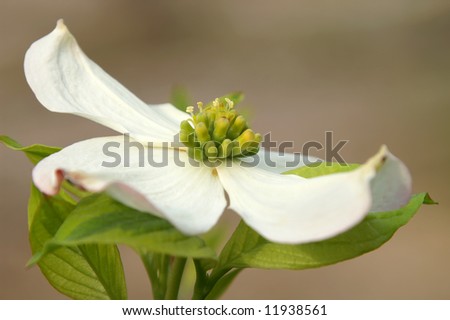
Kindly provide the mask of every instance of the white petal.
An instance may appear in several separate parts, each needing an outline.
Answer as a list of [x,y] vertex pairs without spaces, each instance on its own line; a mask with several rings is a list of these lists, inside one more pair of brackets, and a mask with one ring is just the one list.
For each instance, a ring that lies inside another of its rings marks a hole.
[[298,168],[303,166],[308,165],[314,164],[323,161],[315,157],[309,156],[304,155],[300,153],[290,153],[286,152],[272,151],[262,148],[260,148],[259,152],[253,156],[243,158],[240,160],[247,163],[251,166],[254,166],[259,168],[265,170],[276,173],[281,173]]
[[171,142],[179,130],[179,119],[189,117],[189,115],[178,110],[169,104],[150,107],[138,98],[105,72],[82,52],[75,39],[60,19],[54,31],[33,44],[26,53],[24,65],[27,81],[41,103],[48,109],[55,112],[72,113],[90,119],[122,133],[129,133],[133,137],[142,141],[165,142]]
[[[399,159],[387,151],[388,155],[385,162],[371,182],[372,196],[372,206],[369,212],[380,212],[394,210],[399,208],[408,203],[412,190],[412,179],[408,169]],[[323,162],[321,159],[299,153],[292,153],[271,151],[261,148],[257,154],[240,160],[262,169],[276,173],[282,173],[307,165]]]
[[373,200],[370,212],[380,212],[394,210],[399,208],[408,203],[412,190],[412,179],[408,169],[399,159],[387,151],[384,164],[377,172],[377,174],[371,182],[372,196]]
[[[141,151],[135,146],[126,147],[122,136],[116,137],[98,138],[82,141],[69,146],[39,162],[33,171],[33,180],[35,184],[42,192],[52,195],[57,192],[64,177],[76,184],[90,191],[96,192],[104,190],[119,201],[139,210],[158,214],[167,219],[183,232],[187,234],[196,234],[205,232],[215,225],[226,205],[226,201],[223,189],[218,178],[212,169],[202,165],[195,167],[191,165],[186,152],[173,149],[153,148],[146,148]],[[129,167],[125,161],[125,153],[127,149],[129,153]],[[119,156],[121,161],[119,165],[113,166],[115,162],[119,163]],[[149,158],[154,162],[151,166],[148,162]]]
[[362,220],[369,211],[372,204],[371,189],[370,182],[376,173],[376,169],[383,163],[385,157],[391,156],[385,147],[379,153],[372,158],[364,165],[354,171],[329,175],[306,179],[293,175],[280,175],[255,167],[245,167],[236,162],[232,167],[223,166],[218,169],[219,177],[230,198],[230,207],[236,211],[244,220],[248,224],[264,237],[271,241],[294,244],[322,240],[344,232]]

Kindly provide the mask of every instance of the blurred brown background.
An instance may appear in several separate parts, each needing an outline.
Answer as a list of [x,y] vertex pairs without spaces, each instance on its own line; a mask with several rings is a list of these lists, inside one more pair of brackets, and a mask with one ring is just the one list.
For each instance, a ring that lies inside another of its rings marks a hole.
[[[440,206],[427,206],[385,246],[374,252],[344,263],[319,269],[296,272],[253,270],[243,271],[224,298],[247,299],[270,298],[305,299],[450,299],[450,216],[448,203],[450,170],[450,2],[390,0],[368,1],[150,1],[101,0],[89,1],[24,1],[0,0],[0,134],[7,134],[24,144],[40,143],[63,146],[85,138],[111,134],[109,130],[81,118],[48,112],[37,101],[25,82],[22,65],[23,55],[31,43],[52,30],[58,18],[63,18],[87,54],[145,101],[156,103],[168,101],[172,85],[185,85],[194,99],[206,101],[234,90],[246,92],[245,104],[253,110],[253,125],[261,134],[271,130],[276,140],[294,140],[299,151],[304,142],[312,140],[324,141],[324,131],[334,131],[335,139],[350,139],[342,154],[347,161],[360,162],[375,153],[383,142],[410,167],[416,192],[427,191],[440,202]],[[30,256],[27,235],[26,209],[29,190],[31,166],[24,156],[0,146],[0,299],[50,299],[63,297],[49,286],[37,268],[26,270],[24,265]],[[150,298],[145,272],[136,256],[124,248],[123,254],[131,299]]]

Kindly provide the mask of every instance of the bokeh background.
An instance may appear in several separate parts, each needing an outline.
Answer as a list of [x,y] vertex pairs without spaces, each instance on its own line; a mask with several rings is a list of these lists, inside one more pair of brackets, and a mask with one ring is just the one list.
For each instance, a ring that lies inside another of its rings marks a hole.
[[[450,110],[450,1],[390,0],[366,1],[353,0],[326,1],[152,1],[136,0],[34,1],[0,0],[0,133],[12,136],[23,144],[42,143],[50,145],[65,146],[81,139],[112,134],[109,130],[81,118],[49,112],[38,103],[25,81],[22,64],[25,51],[31,43],[52,30],[58,18],[63,18],[88,55],[145,101],[156,103],[167,101],[174,85],[185,85],[194,100],[207,101],[234,90],[243,90],[246,95],[245,105],[251,110],[254,129],[262,133],[272,131],[272,137],[278,140],[294,140],[298,152],[304,142],[313,140],[324,142],[325,131],[333,131],[335,139],[350,140],[341,153],[348,162],[361,162],[377,151],[383,142],[410,167],[414,180],[414,192],[428,191],[440,202],[440,206],[426,206],[385,245],[376,251],[350,261],[318,269],[297,272],[289,271],[245,270],[224,297],[238,299],[450,299],[450,214],[449,210]],[[27,235],[26,208],[32,167],[23,155],[0,146],[0,299],[58,299],[63,297],[48,285],[38,268],[25,269],[25,265],[30,256]],[[130,298],[145,299],[151,296],[143,267],[132,251],[122,248]],[[230,211],[225,220],[237,220]]]

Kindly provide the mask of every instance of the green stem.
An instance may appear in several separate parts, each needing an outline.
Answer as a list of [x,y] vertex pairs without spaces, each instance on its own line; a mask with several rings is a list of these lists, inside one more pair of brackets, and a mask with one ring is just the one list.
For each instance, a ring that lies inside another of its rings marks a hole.
[[212,285],[207,293],[203,298],[204,299],[211,300],[211,299],[215,300],[219,298],[223,294],[224,294],[227,289],[235,278],[242,270],[243,269],[232,269],[232,270],[225,274],[221,277],[214,281]]
[[169,257],[166,255],[157,254],[146,252],[140,252],[141,259],[147,272],[151,285],[154,299],[160,300],[165,298],[165,296],[167,289],[167,276],[169,264]]
[[[216,285],[225,277],[226,277],[231,268],[224,268],[220,266],[216,266],[212,271],[210,275],[208,275],[200,260],[194,259],[194,262],[196,270],[196,281],[192,298],[194,300],[203,300],[209,296],[213,290],[218,292],[217,297],[221,295],[224,290],[220,291],[217,290]],[[234,276],[230,277],[230,281],[234,278]],[[229,281],[224,288],[228,286],[230,282]]]
[[157,299],[165,299],[165,295],[167,290],[168,274],[170,271],[169,267],[170,265],[170,256],[166,255],[157,255],[160,257],[158,267],[159,276],[159,280],[160,292],[161,290],[160,297]]
[[169,273],[167,283],[167,289],[165,295],[165,300],[174,300],[178,299],[178,294],[180,285],[187,259],[183,257],[174,257],[173,259],[172,266]]
[[196,272],[196,280],[192,297],[193,300],[199,300],[203,298],[204,294],[204,293],[207,289],[206,288],[208,284],[208,277],[202,265],[200,260],[196,259],[194,259],[194,263]]

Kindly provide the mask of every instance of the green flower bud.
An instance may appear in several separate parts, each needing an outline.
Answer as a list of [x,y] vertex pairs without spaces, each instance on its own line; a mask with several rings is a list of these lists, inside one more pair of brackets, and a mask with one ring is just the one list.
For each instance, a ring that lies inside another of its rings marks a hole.
[[210,110],[206,112],[207,122],[208,130],[210,134],[211,135],[212,135],[214,130],[214,126],[216,115],[216,113]]
[[214,142],[212,141],[208,141],[204,146],[204,151],[203,151],[207,159],[213,159],[217,158],[218,154],[218,150]]
[[236,139],[238,142],[240,147],[242,147],[247,143],[255,141],[255,134],[252,129],[247,129]]
[[195,145],[195,136],[194,129],[190,123],[186,120],[185,120],[181,122],[180,127],[180,133],[179,137],[181,142],[188,147],[194,147]]
[[240,135],[245,128],[247,124],[246,120],[242,115],[238,115],[235,120],[231,126],[228,131],[227,136],[229,139],[233,140],[240,136]]
[[194,159],[200,162],[201,162],[207,159],[206,158],[202,149],[203,148],[197,147],[188,148],[188,153],[189,157]]
[[230,156],[231,155],[234,144],[230,139],[225,139],[221,144],[219,147],[219,152],[218,157],[221,158],[226,158]]
[[228,119],[224,117],[220,117],[215,120],[214,125],[213,137],[214,141],[221,143],[226,137],[228,129],[230,124]]
[[180,131],[180,136],[179,134],[180,142],[182,142],[185,146],[190,147],[195,147],[195,136],[193,133],[189,134],[184,131]]
[[203,144],[210,140],[210,136],[207,128],[204,122],[200,122],[196,124],[195,129],[195,133],[198,141]]
[[259,150],[259,145],[262,138],[263,137],[259,134],[255,134],[252,129],[246,129],[236,140],[238,143],[238,149],[234,149],[233,152],[233,156],[248,156],[256,154]]
[[189,133],[193,133],[194,131],[194,129],[190,122],[187,120],[185,120],[180,123],[180,129]]
[[237,116],[237,114],[236,110],[233,109],[233,110],[228,111],[226,115],[230,123],[234,123],[235,120]]
[[194,123],[199,123],[204,122],[202,123],[207,124],[208,120],[206,114],[203,112],[200,113],[196,115],[194,115]]

